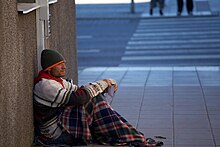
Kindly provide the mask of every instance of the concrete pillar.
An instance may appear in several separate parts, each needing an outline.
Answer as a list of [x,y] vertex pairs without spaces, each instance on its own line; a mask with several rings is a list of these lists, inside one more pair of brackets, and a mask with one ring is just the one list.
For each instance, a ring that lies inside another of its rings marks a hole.
[[[13,0],[1,0],[0,3],[0,68],[0,128],[0,146],[9,147],[30,147],[33,141],[34,128],[33,123],[33,111],[32,98],[33,80],[37,73],[37,49],[36,26],[36,11],[34,11],[24,15],[17,12],[17,2]],[[57,49],[66,57],[68,69],[68,77],[73,78],[77,83],[77,65],[75,27],[75,6],[74,1],[58,0],[57,3],[51,5],[51,36],[48,41],[49,47]]]
[[35,14],[31,13],[27,15],[19,15],[16,7],[17,5],[15,1],[11,0],[4,0],[0,5],[0,41],[1,39],[0,47],[1,55],[0,70],[1,68],[0,77],[0,87],[1,91],[0,96],[0,146],[15,147],[21,147],[30,146],[33,140],[33,127],[32,94],[32,90],[34,74],[34,65],[36,48],[35,21]]
[[73,79],[77,84],[78,80],[77,65],[77,59],[76,38],[76,20],[75,15],[76,17],[75,6],[75,1],[59,0],[58,3],[57,3],[50,5],[50,11],[51,17],[50,15],[51,29],[51,35],[48,40],[49,42],[49,48],[54,48],[59,50],[64,56],[67,60],[67,77]]

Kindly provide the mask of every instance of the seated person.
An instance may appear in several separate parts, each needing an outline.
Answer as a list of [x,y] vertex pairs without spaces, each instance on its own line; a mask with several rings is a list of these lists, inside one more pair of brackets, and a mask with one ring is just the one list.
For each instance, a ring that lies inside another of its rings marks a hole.
[[79,145],[87,145],[92,143],[96,143],[104,145],[127,145],[139,147],[146,147],[161,146],[163,142],[157,142],[151,139],[146,139],[142,133],[138,131],[119,114],[115,111],[105,99],[103,94],[107,92],[110,87],[117,91],[117,85],[115,80],[111,79],[105,79],[90,83],[84,86],[78,87],[70,80],[64,79],[66,67],[64,58],[58,51],[50,49],[44,49],[41,54],[41,61],[42,71],[40,71],[38,77],[35,78],[34,91],[34,105],[35,139],[36,143],[41,145],[48,146],[53,145],[57,146],[66,145],[72,146]]

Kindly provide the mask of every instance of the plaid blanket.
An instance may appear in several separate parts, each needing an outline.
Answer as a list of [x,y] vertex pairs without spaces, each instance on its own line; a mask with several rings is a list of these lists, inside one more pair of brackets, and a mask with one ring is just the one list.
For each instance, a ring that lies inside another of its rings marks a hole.
[[90,143],[94,142],[102,144],[116,145],[120,145],[124,143],[128,143],[134,141],[145,142],[145,138],[143,134],[139,132],[114,110],[112,108],[108,102],[104,99],[102,95],[97,95],[99,96],[94,97],[90,102],[85,105],[81,105],[76,107],[68,107],[64,110],[60,119],[62,125],[66,130],[66,131],[70,133],[77,139],[83,139],[85,142]]

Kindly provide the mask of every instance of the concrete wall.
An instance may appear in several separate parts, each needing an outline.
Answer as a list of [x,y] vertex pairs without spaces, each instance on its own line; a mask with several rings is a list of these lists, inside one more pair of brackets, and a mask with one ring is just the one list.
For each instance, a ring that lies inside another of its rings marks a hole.
[[58,3],[57,3],[50,5],[51,21],[51,35],[49,39],[49,47],[52,48],[58,49],[63,55],[67,60],[67,77],[74,79],[75,83],[77,83],[77,59],[76,40],[76,36],[75,7],[74,1],[70,0],[59,0]]
[[[0,80],[0,147],[30,147],[33,140],[33,115],[32,96],[33,80],[37,73],[37,49],[36,26],[36,11],[24,15],[17,12],[17,3],[13,0],[1,0],[0,5]],[[68,76],[75,79],[77,82],[77,71],[76,52],[75,48],[76,44],[75,37],[75,8],[74,1],[59,0],[57,3],[51,5],[51,20],[52,34],[49,40],[49,47],[57,49],[65,55],[67,61],[67,65],[71,67],[68,71]]]
[[22,3],[35,3],[37,1],[33,0],[17,0],[17,2]]

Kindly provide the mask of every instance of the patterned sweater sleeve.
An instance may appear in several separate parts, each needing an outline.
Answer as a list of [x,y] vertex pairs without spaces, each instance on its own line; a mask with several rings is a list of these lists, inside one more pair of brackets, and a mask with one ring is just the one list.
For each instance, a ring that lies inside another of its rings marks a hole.
[[64,80],[63,81],[64,86],[61,85],[61,84],[54,80],[46,79],[41,79],[34,87],[34,100],[41,104],[45,105],[49,107],[60,107],[64,106],[68,104],[70,100],[71,94],[79,88],[75,85],[71,83]]
[[[92,98],[98,95],[99,94],[103,93],[109,86],[107,82],[104,80],[99,80],[99,81],[88,83],[90,84],[85,85],[85,88],[91,98]],[[108,79],[113,85],[116,84],[116,81],[112,79]]]
[[[74,105],[83,104],[87,102],[92,98],[98,95],[99,94],[103,93],[109,86],[107,82],[105,81],[107,80],[98,80],[100,81],[92,82],[84,86],[82,86],[79,88],[75,88],[73,92],[72,92],[69,100],[67,104],[68,105]],[[116,81],[112,79],[108,79],[112,85],[116,84]]]
[[[102,80],[90,83],[84,86],[79,87],[75,85],[70,82],[63,80],[64,86],[64,87],[56,81],[52,80],[42,79],[39,83],[35,85],[34,92],[34,98],[38,103],[51,107],[73,106],[79,104],[83,104],[87,102],[92,98],[105,91],[106,88],[108,88],[108,84],[106,81]],[[112,83],[115,83],[114,79],[113,81],[112,79]]]

